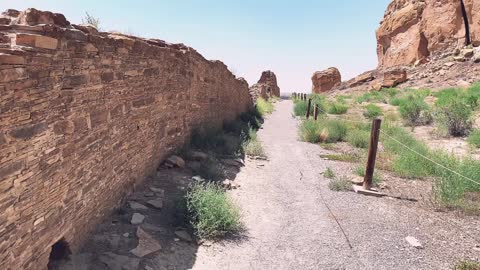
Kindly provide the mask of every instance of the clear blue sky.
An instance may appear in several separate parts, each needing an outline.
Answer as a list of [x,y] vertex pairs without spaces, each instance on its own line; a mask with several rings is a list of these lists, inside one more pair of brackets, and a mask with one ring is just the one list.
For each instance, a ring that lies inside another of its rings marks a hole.
[[171,42],[181,42],[196,49],[208,59],[217,59],[223,61],[238,77],[245,77],[250,84],[256,83],[263,70],[271,70],[276,73],[282,92],[299,91],[309,92],[311,88],[311,75],[315,71],[334,66],[339,68],[344,79],[348,79],[377,65],[375,32],[390,0],[236,0],[131,0],[0,0],[0,10],[11,8],[22,10],[29,7],[63,13],[71,23],[80,23],[86,11],[100,18],[102,29],[125,31],[144,37],[158,38]]

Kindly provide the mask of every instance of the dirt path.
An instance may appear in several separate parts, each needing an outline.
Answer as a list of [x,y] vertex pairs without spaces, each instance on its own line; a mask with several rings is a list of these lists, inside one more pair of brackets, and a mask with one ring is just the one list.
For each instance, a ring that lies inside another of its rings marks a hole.
[[[330,153],[319,146],[297,141],[297,121],[291,115],[293,104],[289,101],[283,101],[276,104],[276,110],[267,120],[259,135],[269,157],[269,162],[248,161],[235,180],[242,187],[230,194],[240,206],[247,230],[245,239],[199,247],[192,269],[414,269],[450,269],[458,258],[480,259],[479,242],[473,238],[480,238],[480,234],[476,229],[480,223],[474,218],[457,220],[452,213],[435,213],[424,210],[414,203],[383,198],[364,197],[350,192],[333,192],[326,187],[329,181],[320,174],[330,167],[339,175],[350,173],[348,165],[338,162],[322,160],[318,155]],[[409,245],[405,239],[408,235],[415,237],[423,244],[423,249],[417,249]],[[329,208],[338,220],[348,237],[346,239]]]

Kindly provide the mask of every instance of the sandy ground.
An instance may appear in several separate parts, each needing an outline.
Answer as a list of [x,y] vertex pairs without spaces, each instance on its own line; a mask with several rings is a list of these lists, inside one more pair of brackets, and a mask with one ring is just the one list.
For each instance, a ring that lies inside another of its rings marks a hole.
[[[183,170],[161,170],[141,187],[129,199],[142,203],[150,198],[149,188],[154,187],[165,189],[165,207],[161,210],[150,209],[139,211],[147,217],[141,227],[162,246],[161,250],[141,258],[136,257],[129,251],[137,246],[138,240],[135,234],[137,227],[129,222],[134,211],[125,206],[100,226],[79,254],[74,254],[69,262],[56,269],[79,270],[103,269],[120,270],[164,270],[193,269],[197,270],[288,269],[433,269],[450,269],[458,259],[480,260],[480,222],[478,217],[461,217],[453,212],[435,212],[421,203],[387,198],[367,197],[350,192],[332,192],[327,187],[329,180],[321,175],[328,167],[338,175],[351,175],[352,164],[321,159],[320,155],[333,153],[319,146],[299,141],[297,133],[298,120],[292,117],[293,105],[291,101],[276,102],[276,110],[265,122],[264,127],[258,134],[269,157],[269,161],[249,160],[236,176],[234,181],[242,187],[228,192],[242,210],[242,217],[246,230],[241,237],[207,245],[199,245],[179,240],[173,233],[179,229],[174,205],[192,176]],[[417,238],[424,248],[420,249],[413,247],[404,239],[409,236]],[[420,192],[426,184],[419,181],[410,183],[406,193],[415,185]],[[403,179],[384,179],[392,187],[399,185]],[[401,194],[408,197],[415,194]]]
[[[320,175],[329,167],[339,174],[348,174],[349,165],[338,162],[323,160],[318,156],[329,152],[316,145],[297,141],[297,121],[291,115],[293,105],[289,100],[277,103],[276,110],[267,120],[259,134],[270,160],[261,167],[249,162],[236,178],[242,188],[231,194],[243,210],[243,216],[247,229],[247,235],[243,241],[219,243],[209,247],[200,246],[193,269],[451,269],[457,259],[467,258],[479,260],[480,256],[479,241],[473,238],[480,238],[478,218],[470,217],[457,218],[453,213],[437,213],[420,208],[416,203],[385,198],[366,197],[349,192],[332,192],[327,187],[329,180]],[[422,243],[424,249],[417,249],[409,245],[405,238],[412,235]],[[346,239],[332,214],[333,212],[346,234]]]

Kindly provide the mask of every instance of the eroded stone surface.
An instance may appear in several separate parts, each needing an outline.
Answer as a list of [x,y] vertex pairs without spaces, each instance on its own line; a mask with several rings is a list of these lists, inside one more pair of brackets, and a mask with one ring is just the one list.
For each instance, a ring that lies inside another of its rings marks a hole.
[[341,81],[341,75],[338,69],[334,67],[331,67],[326,70],[320,71],[315,72],[312,77],[312,93],[321,93],[326,92],[331,90],[335,87],[340,85]]

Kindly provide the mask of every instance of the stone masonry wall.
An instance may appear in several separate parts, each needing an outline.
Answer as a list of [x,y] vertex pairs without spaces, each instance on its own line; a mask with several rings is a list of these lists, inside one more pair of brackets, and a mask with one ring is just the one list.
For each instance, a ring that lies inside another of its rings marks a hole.
[[158,40],[150,40],[110,33],[98,33],[94,27],[71,25],[63,15],[29,9],[23,13],[8,9],[0,19],[0,269],[46,269],[52,244],[64,237],[75,251],[96,223],[112,210],[129,190],[157,168],[163,158],[185,142],[192,130],[201,126],[218,127],[225,121],[231,120],[252,106],[247,83],[238,79],[219,61],[208,61],[193,49],[180,44],[171,44]]

